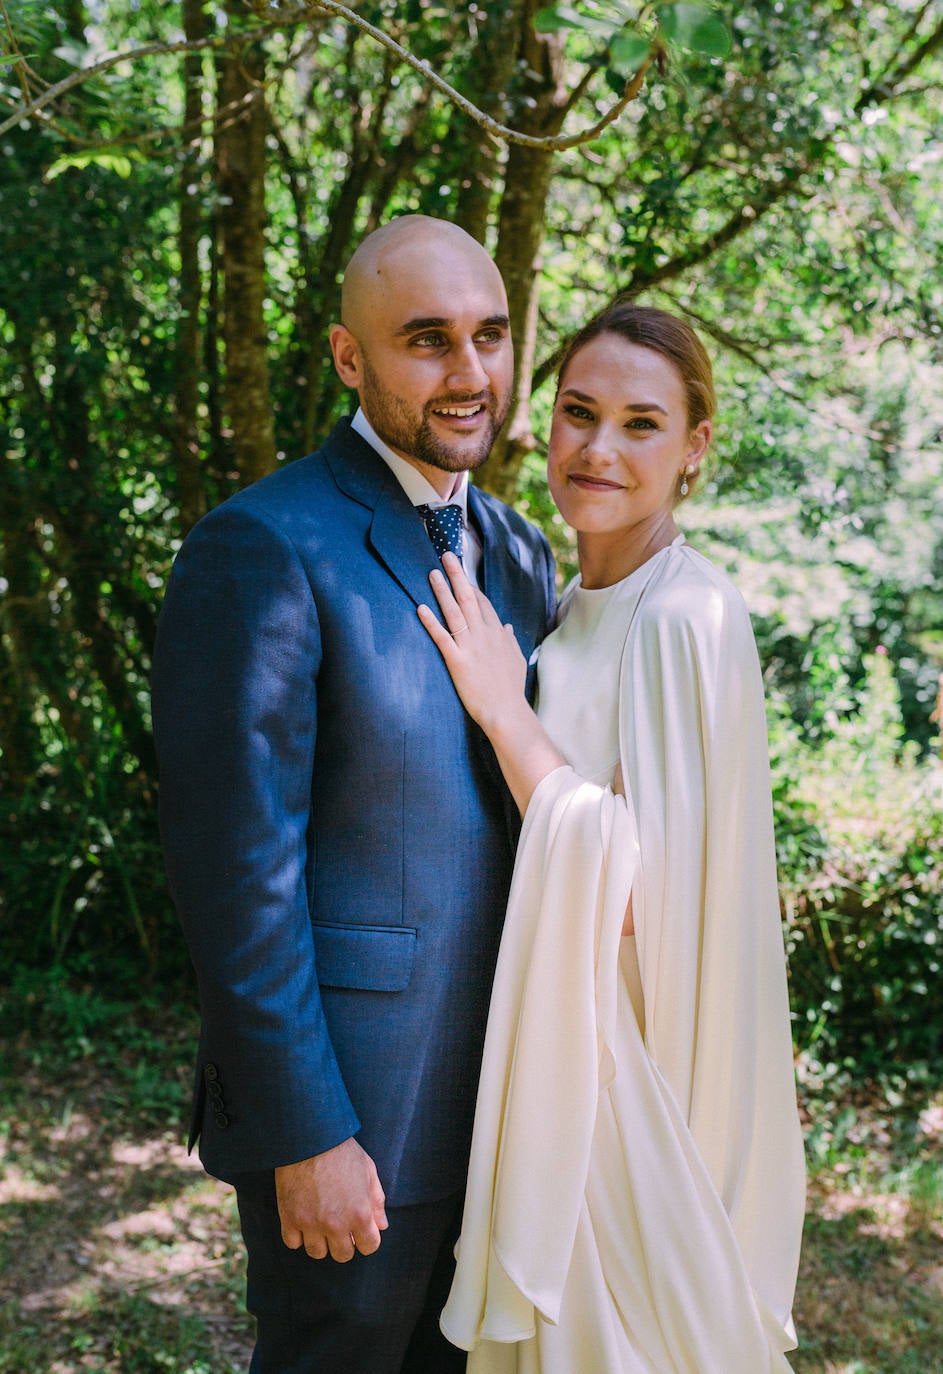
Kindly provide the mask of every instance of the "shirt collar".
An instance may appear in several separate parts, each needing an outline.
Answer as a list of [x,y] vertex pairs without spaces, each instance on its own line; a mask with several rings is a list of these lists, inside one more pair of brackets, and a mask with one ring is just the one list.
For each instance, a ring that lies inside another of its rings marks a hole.
[[468,472],[461,472],[455,490],[447,500],[442,498],[425,476],[411,463],[396,453],[379,437],[362,410],[359,406],[351,422],[351,427],[380,455],[390,468],[413,505],[427,504],[434,507],[457,503],[461,508],[464,524],[468,525]]

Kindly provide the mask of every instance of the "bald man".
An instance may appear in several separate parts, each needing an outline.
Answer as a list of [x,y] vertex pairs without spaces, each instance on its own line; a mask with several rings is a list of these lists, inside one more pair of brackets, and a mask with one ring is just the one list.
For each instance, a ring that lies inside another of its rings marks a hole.
[[489,595],[529,659],[554,616],[554,575],[546,540],[514,512],[469,483],[468,474],[485,461],[510,404],[512,351],[504,286],[488,254],[456,225],[411,215],[378,229],[356,250],[345,275],[340,322],[329,337],[337,372],[360,399],[354,416],[340,421],[321,448],[224,502],[193,529],[176,560],[161,616],[154,663],[153,715],[161,769],[161,825],[169,880],[199,980],[202,1020],[191,1134],[207,1170],[236,1188],[248,1260],[247,1305],[258,1321],[252,1374],[441,1374],[465,1368],[465,1356],[441,1338],[437,1318],[450,1284],[491,981],[513,862],[515,815],[486,739],[464,714],[439,654],[415,613],[442,548],[458,537],[465,569]]

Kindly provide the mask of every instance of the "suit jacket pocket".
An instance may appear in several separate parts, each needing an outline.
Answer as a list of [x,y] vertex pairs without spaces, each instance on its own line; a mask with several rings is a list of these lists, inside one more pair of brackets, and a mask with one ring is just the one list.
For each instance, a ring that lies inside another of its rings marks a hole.
[[417,934],[416,929],[405,927],[386,927],[315,922],[313,927],[318,979],[321,986],[362,990],[397,992],[406,988],[410,980],[415,954]]

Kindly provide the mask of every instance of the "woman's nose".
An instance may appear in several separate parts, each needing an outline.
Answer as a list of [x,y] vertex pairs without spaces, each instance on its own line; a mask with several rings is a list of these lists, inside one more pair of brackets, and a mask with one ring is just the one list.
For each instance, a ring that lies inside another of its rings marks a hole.
[[611,464],[617,456],[613,441],[613,435],[603,426],[595,426],[586,434],[582,447],[582,454],[586,461],[601,466]]

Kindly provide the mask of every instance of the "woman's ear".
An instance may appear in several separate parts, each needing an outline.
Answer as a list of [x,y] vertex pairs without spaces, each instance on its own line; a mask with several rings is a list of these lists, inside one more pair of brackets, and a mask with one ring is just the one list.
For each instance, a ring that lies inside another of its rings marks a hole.
[[687,465],[699,465],[707,450],[711,441],[713,430],[712,422],[708,419],[703,419],[689,435],[689,446],[686,459]]
[[362,380],[361,362],[359,345],[351,332],[343,325],[334,325],[330,332],[330,344],[336,370],[340,378],[345,385],[352,388],[358,388]]

